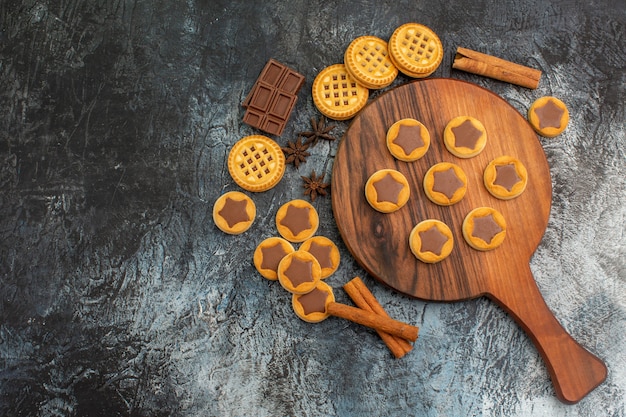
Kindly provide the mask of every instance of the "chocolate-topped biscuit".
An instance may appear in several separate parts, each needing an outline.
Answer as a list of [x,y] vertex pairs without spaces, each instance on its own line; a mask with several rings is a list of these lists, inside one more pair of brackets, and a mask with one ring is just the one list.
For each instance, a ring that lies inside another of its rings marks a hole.
[[412,253],[420,260],[426,263],[435,263],[441,261],[450,255],[454,245],[454,239],[450,228],[444,223],[438,220],[432,219],[427,219],[417,224],[412,230],[409,237],[409,245]]
[[464,238],[469,245],[476,250],[485,251],[491,250],[496,248],[502,244],[506,235],[506,222],[501,213],[490,207],[480,207],[471,211],[465,218],[462,226],[462,230]]
[[493,196],[499,199],[506,200],[514,198],[522,194],[526,187],[528,176],[525,166],[516,158],[509,156],[501,156],[491,161],[484,170],[483,177],[483,181],[486,188]]
[[569,113],[565,104],[560,100],[554,97],[546,96],[538,99],[530,106],[528,113],[528,119],[532,127],[539,135],[550,138],[557,136],[565,130],[569,121]]
[[252,199],[243,193],[236,191],[231,191],[220,196],[213,205],[213,219],[217,227],[224,232],[230,234],[239,234],[244,232],[250,228],[256,216],[256,208]]
[[305,200],[299,199],[295,199],[283,204],[279,209],[276,215],[276,225],[279,233],[282,237],[291,242],[301,242],[309,238],[315,234],[319,225],[319,218],[317,212],[313,206]]
[[278,267],[278,279],[281,285],[289,292],[296,294],[304,294],[309,292],[314,289],[316,285],[321,279],[321,268],[319,262],[311,253],[303,251],[295,251],[285,256],[281,261]]
[[398,171],[391,169],[382,169],[372,174],[366,183],[365,188],[365,195],[368,202],[375,210],[385,213],[390,213],[398,210],[406,204],[410,196],[410,190],[408,182],[405,176]]
[[386,141],[387,147],[390,152],[396,159],[407,162],[412,162],[421,158],[428,150],[430,146],[430,134],[427,128],[420,122],[414,119],[408,118],[396,121],[388,130],[386,136]]
[[442,162],[432,166],[426,173],[423,181],[423,185],[426,196],[434,203],[443,206],[448,206],[457,203],[464,197],[467,190],[467,178],[465,173],[458,165],[446,162]]
[[300,250],[308,252],[314,255],[320,264],[322,271],[321,279],[325,279],[336,271],[339,265],[340,259],[340,255],[339,250],[333,241],[323,236],[313,236],[302,243],[299,249]]
[[278,280],[278,265],[283,258],[290,253],[294,252],[293,246],[285,239],[278,237],[271,237],[262,241],[255,250],[253,257],[253,262],[255,267],[262,276],[270,280]]
[[482,152],[487,142],[487,136],[485,128],[480,121],[475,118],[468,116],[460,116],[454,118],[449,122],[444,130],[444,143],[449,152],[460,158],[470,158],[475,156]]
[[319,281],[316,285],[314,289],[307,293],[299,295],[295,293],[292,297],[292,306],[297,316],[303,320],[312,323],[317,323],[327,318],[326,306],[330,303],[336,301],[331,287],[323,281]]

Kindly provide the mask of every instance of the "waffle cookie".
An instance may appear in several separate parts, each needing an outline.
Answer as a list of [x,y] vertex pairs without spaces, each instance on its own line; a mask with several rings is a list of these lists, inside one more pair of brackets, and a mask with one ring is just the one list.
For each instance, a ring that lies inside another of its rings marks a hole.
[[229,154],[228,161],[228,167],[230,175],[237,184],[244,189],[253,192],[260,192],[268,190],[275,186],[282,179],[285,168],[285,157],[279,145],[271,139],[262,135],[251,135],[241,139],[233,145]]
[[431,74],[437,69],[441,62],[443,57],[443,47],[441,42],[437,35],[429,28],[423,25],[415,23],[407,23],[395,29],[389,41],[388,47],[391,60],[401,72],[410,77],[417,78],[426,77]]
[[508,200],[517,197],[525,190],[528,176],[525,166],[516,158],[509,156],[501,156],[491,161],[484,170],[483,178],[486,189],[495,197],[502,200]]
[[346,50],[344,56],[344,64],[348,72],[353,79],[363,86],[370,89],[378,89],[383,88],[389,85],[394,81],[398,74],[398,70],[389,57],[387,45],[387,42],[375,36],[361,36],[352,41]]
[[230,234],[241,234],[250,228],[256,216],[256,208],[252,199],[243,193],[236,191],[231,191],[220,196],[213,205],[213,219],[217,227],[224,232]]
[[406,118],[396,122],[387,130],[386,141],[387,147],[390,152],[396,159],[407,162],[412,162],[421,158],[428,150],[430,146],[430,135],[428,129],[420,122],[414,119]]
[[444,130],[444,143],[448,151],[459,158],[470,158],[479,154],[485,147],[487,140],[487,136],[486,131],[482,123],[478,120],[469,116],[460,116],[454,118],[449,122]]
[[314,235],[319,225],[319,219],[318,214],[314,207],[306,201],[301,199],[294,199],[282,205],[277,212],[276,217],[276,224],[279,234],[288,241],[297,243],[302,242]]
[[406,204],[410,196],[410,188],[406,177],[398,171],[391,169],[382,169],[371,175],[365,185],[365,195],[368,202],[374,209],[383,213],[390,213],[398,210]]
[[434,263],[439,262],[446,258],[452,251],[454,244],[454,239],[450,228],[444,223],[438,220],[432,219],[428,219],[417,224],[412,230],[409,236],[409,243],[411,251],[420,261],[427,263]]
[[282,287],[292,294],[304,294],[313,290],[321,278],[321,268],[319,262],[311,253],[303,251],[295,251],[285,256],[278,265],[278,279]]
[[538,99],[530,106],[528,113],[528,119],[532,127],[539,135],[550,138],[557,136],[564,131],[569,121],[569,113],[565,104],[560,100],[554,97],[546,96]]
[[294,294],[292,297],[292,306],[297,316],[306,322],[315,323],[319,322],[327,318],[326,306],[330,303],[335,301],[334,293],[329,285],[322,281],[319,281],[313,290],[305,294],[301,295]]
[[443,206],[449,206],[458,202],[465,196],[467,189],[467,178],[465,173],[458,165],[447,162],[442,162],[432,166],[426,173],[423,181],[423,185],[426,196],[434,203]]
[[506,222],[501,213],[490,207],[480,207],[473,210],[465,217],[462,227],[462,231],[464,238],[469,245],[476,250],[485,251],[494,249],[501,245],[505,238],[506,234]]
[[369,95],[369,92],[367,88],[357,83],[349,74],[344,64],[336,64],[325,68],[318,74],[314,80],[312,88],[312,94],[314,103],[320,112],[331,119],[340,120],[346,120],[352,117],[365,106]]
[[322,270],[321,279],[325,279],[334,273],[338,268],[340,260],[340,255],[339,250],[333,241],[323,236],[313,236],[302,243],[299,250],[308,252],[314,255],[320,264]]
[[265,278],[272,280],[278,280],[278,266],[281,260],[287,255],[295,251],[291,243],[284,239],[279,237],[271,237],[262,241],[255,250],[253,257],[253,263],[258,272]]

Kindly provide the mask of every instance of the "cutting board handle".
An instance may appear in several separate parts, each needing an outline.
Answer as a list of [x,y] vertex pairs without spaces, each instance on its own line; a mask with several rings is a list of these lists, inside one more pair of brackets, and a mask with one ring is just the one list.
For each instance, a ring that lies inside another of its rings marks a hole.
[[511,268],[510,272],[514,275],[502,281],[502,286],[494,289],[491,294],[496,302],[515,319],[518,324],[522,327],[533,341],[545,362],[553,383],[558,398],[564,403],[573,404],[578,402],[604,381],[607,375],[607,368],[601,360],[578,344],[566,331],[557,320],[545,302],[536,284],[529,266],[516,268]]

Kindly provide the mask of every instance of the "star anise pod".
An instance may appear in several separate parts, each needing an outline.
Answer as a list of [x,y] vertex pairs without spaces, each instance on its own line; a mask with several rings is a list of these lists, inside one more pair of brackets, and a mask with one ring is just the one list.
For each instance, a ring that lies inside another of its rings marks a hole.
[[313,146],[316,145],[319,139],[322,139],[330,141],[334,141],[336,138],[329,134],[336,126],[334,125],[326,126],[326,119],[323,115],[319,120],[312,118],[311,119],[312,130],[299,133],[301,135],[307,138],[305,143],[309,143]]
[[294,142],[289,141],[287,147],[281,147],[281,149],[284,153],[286,157],[286,164],[293,163],[296,168],[298,168],[300,164],[306,162],[306,158],[311,155],[307,150],[310,145],[306,142],[302,143],[302,137],[298,137],[298,139]]
[[315,201],[318,195],[325,196],[328,194],[326,188],[328,188],[330,184],[328,183],[324,183],[323,181],[325,174],[317,176],[314,170],[310,176],[310,177],[301,176],[304,182],[303,186],[305,190],[303,195],[307,195],[310,197],[311,201]]

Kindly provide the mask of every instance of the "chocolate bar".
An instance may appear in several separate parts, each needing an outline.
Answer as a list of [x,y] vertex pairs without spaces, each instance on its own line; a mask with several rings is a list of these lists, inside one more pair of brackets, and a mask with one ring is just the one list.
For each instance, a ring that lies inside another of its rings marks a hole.
[[242,104],[246,111],[243,118],[245,123],[266,132],[277,136],[281,136],[297,100],[297,95],[304,82],[304,76],[275,60],[269,59],[250,92]]

